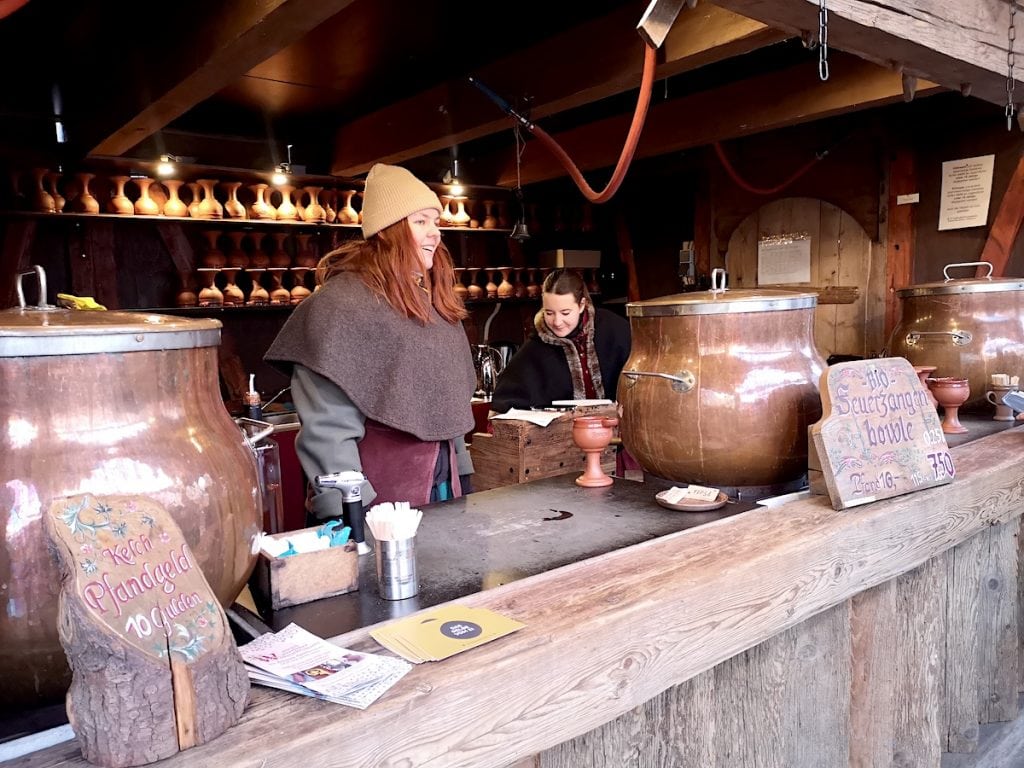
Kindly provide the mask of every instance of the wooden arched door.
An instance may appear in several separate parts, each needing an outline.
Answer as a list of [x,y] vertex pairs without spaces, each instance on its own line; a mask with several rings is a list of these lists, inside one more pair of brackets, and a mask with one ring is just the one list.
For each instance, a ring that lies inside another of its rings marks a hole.
[[[745,219],[730,236],[726,262],[730,288],[772,287],[817,292],[819,296],[815,316],[814,338],[820,352],[825,359],[834,354],[876,357],[884,346],[885,250],[880,244],[872,242],[862,226],[843,210],[821,200],[809,198],[784,198],[764,205]],[[778,284],[758,281],[758,243],[787,235],[810,238],[810,281],[801,283]]]

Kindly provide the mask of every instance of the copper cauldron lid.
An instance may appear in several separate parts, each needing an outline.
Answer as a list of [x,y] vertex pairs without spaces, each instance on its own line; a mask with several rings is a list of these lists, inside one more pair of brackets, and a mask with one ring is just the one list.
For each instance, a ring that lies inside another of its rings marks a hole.
[[626,314],[630,317],[652,317],[709,314],[723,314],[765,312],[812,308],[817,305],[817,293],[799,292],[789,290],[762,288],[733,290],[725,287],[724,271],[716,269],[712,274],[712,290],[675,294],[638,302],[631,302],[626,305]]
[[[0,358],[119,353],[193,348],[219,345],[221,324],[218,320],[206,318],[190,319],[152,313],[109,311],[69,310],[42,303],[26,307],[19,274],[17,287],[20,306],[0,311]],[[45,297],[45,276],[37,266],[36,271],[40,279],[40,296]]]
[[[944,267],[945,280],[921,284],[897,290],[897,295],[901,298],[922,296],[1017,291],[1024,290],[1024,278],[992,278],[993,267],[990,262],[979,261],[949,264]],[[949,269],[956,267],[977,267],[986,265],[988,272],[987,276],[956,279],[949,276]]]

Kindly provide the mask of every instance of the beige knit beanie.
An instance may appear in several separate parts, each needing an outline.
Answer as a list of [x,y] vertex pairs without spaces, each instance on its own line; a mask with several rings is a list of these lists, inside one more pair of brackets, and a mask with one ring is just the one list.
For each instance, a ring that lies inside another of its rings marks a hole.
[[435,209],[440,213],[442,207],[438,196],[428,187],[410,172],[402,167],[382,164],[374,164],[367,177],[363,196],[362,211],[362,231],[365,239],[418,211],[430,208]]

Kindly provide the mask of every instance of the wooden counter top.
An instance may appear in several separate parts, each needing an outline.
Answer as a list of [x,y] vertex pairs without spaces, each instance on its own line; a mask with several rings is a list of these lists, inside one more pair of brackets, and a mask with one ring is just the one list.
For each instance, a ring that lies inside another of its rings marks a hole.
[[[527,624],[525,630],[442,662],[420,665],[367,711],[357,711],[256,687],[241,723],[213,742],[178,755],[161,765],[202,768],[218,766],[507,766],[603,725],[737,654],[920,565],[981,532],[1020,516],[1024,491],[1024,429],[1012,428],[953,449],[958,478],[948,485],[842,512],[833,511],[826,498],[814,498],[750,512],[643,542],[465,597],[460,602],[492,608]],[[73,741],[10,764],[33,766],[85,766]],[[365,628],[337,638],[343,645],[376,649]]]

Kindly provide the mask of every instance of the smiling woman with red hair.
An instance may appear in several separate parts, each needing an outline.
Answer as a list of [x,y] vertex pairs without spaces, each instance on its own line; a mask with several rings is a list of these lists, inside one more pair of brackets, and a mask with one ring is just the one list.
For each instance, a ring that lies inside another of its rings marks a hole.
[[[439,232],[441,205],[436,194],[404,168],[378,164],[367,175],[363,208],[363,240],[352,241],[324,256],[317,268],[318,290],[296,307],[264,358],[291,375],[292,396],[302,425],[295,445],[307,478],[348,470],[362,471],[368,480],[362,490],[362,503],[406,501],[414,506],[463,494],[472,466],[463,437],[474,425],[470,402],[476,382],[468,341],[461,323],[467,312],[454,291],[454,266]],[[341,515],[342,494],[314,489],[309,511],[319,520]]]

